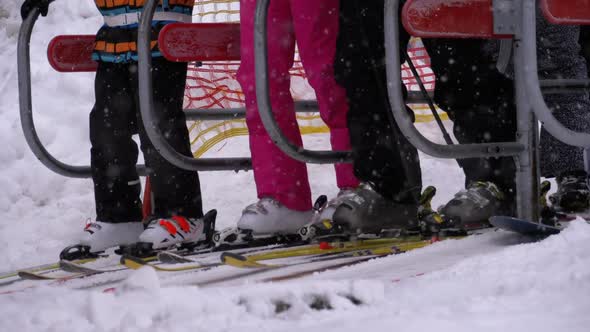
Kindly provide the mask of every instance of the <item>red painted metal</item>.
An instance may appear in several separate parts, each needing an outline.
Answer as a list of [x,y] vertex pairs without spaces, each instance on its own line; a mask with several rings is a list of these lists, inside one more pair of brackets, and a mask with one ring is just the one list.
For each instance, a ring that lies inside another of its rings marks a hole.
[[492,0],[410,0],[405,3],[402,13],[402,23],[409,34],[416,37],[433,38],[505,38],[511,36],[505,35],[496,35],[493,31],[493,21]]
[[91,59],[91,57],[94,47],[95,39],[95,35],[65,35],[61,36],[57,36],[50,41],[47,52],[49,63],[57,72],[89,72],[96,71],[97,63]]
[[590,25],[590,0],[541,0],[540,3],[541,8],[544,15],[548,21],[554,24],[579,25]]
[[152,194],[150,178],[151,177],[147,176],[146,179],[143,198],[142,201],[142,208],[143,220],[147,220],[148,217],[152,215],[153,208],[152,205]]
[[[236,23],[172,23],[163,28],[159,36],[159,49],[168,60],[180,62],[203,61],[234,61],[240,59],[240,26]],[[47,51],[49,62],[54,69],[60,72],[88,72],[95,71],[98,64],[90,59],[94,48],[95,35],[63,35],[52,38]]]
[[184,62],[197,61],[215,61],[240,60],[240,25],[236,23],[174,23],[164,27],[160,33],[159,38],[159,47],[163,55],[168,59],[172,61]]

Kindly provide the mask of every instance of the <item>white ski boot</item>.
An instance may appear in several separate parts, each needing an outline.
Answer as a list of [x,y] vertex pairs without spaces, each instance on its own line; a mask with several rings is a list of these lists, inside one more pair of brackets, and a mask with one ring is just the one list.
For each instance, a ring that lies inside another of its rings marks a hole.
[[71,260],[98,257],[98,254],[110,248],[134,244],[139,240],[139,236],[144,229],[143,223],[139,221],[135,222],[115,223],[96,221],[87,223],[80,237],[79,244],[67,247],[60,254],[60,259],[67,260]]
[[134,244],[139,240],[139,236],[144,229],[143,224],[139,222],[111,223],[96,221],[87,224],[79,244],[90,247],[90,252],[100,252],[113,247]]
[[198,245],[203,244],[211,239],[213,229],[216,215],[216,210],[211,210],[203,218],[188,218],[180,216],[175,216],[168,218],[159,218],[151,220],[139,237],[139,244],[144,245],[148,249],[156,250],[170,248],[178,245],[189,246],[193,248]]
[[286,207],[276,200],[271,198],[262,198],[257,202],[247,206],[243,211],[236,227],[227,228],[219,232],[214,235],[214,241],[216,246],[221,246],[225,245],[234,246],[259,245],[289,241],[293,238],[299,239],[297,234],[299,229],[310,221],[312,215],[312,211],[302,211],[292,210]]
[[237,227],[242,230],[250,230],[254,234],[260,235],[291,234],[296,234],[299,228],[309,222],[312,215],[312,211],[302,211],[292,210],[286,207],[276,200],[271,198],[262,198],[257,202],[248,206],[243,210],[242,215],[237,224]]

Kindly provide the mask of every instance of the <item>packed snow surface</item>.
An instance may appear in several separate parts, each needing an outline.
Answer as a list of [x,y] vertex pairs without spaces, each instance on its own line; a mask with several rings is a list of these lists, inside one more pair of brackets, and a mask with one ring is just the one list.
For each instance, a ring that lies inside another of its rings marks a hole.
[[[499,231],[460,240],[445,241],[413,252],[377,259],[342,269],[315,274],[291,281],[264,283],[258,277],[205,286],[190,285],[190,278],[173,278],[146,268],[124,274],[124,280],[111,293],[100,287],[84,290],[45,285],[0,296],[0,331],[337,331],[501,331],[589,331],[590,322],[590,226],[579,219],[563,232],[540,242],[528,242],[516,235]],[[95,214],[90,180],[64,178],[46,169],[29,150],[23,136],[18,115],[18,98],[16,60],[16,43],[20,21],[18,11],[21,1],[0,0],[0,141],[5,142],[0,152],[0,272],[56,261],[59,251],[74,241],[85,221]],[[91,1],[61,0],[52,4],[49,17],[40,19],[35,28],[31,44],[34,117],[41,140],[58,159],[76,165],[89,164],[88,115],[93,103],[93,74],[58,74],[49,67],[45,52],[49,38],[59,34],[93,34],[102,22]],[[219,209],[218,228],[234,224],[243,207],[256,200],[252,172],[202,172],[201,177],[205,208]],[[443,203],[462,187],[464,177],[453,161],[434,159],[421,155],[424,184],[438,186],[435,206]],[[337,193],[331,166],[312,166],[308,167],[314,195]],[[247,156],[247,140],[238,138],[206,156]],[[326,136],[307,136],[304,143],[310,148],[327,148]],[[426,125],[419,129],[434,137],[437,128]]]

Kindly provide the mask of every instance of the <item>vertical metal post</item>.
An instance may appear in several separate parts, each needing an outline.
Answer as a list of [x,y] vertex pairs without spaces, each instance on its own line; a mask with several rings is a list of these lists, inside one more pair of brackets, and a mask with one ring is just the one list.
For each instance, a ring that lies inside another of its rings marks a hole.
[[[532,107],[528,100],[524,86],[524,79],[522,76],[522,72],[517,70],[515,74],[515,82],[517,114],[517,141],[526,148],[515,157],[516,169],[516,199],[517,217],[535,222],[539,221],[539,187],[538,156],[539,136],[538,123],[533,112]],[[515,67],[528,65],[523,57],[521,40],[517,37],[514,44],[514,55]]]

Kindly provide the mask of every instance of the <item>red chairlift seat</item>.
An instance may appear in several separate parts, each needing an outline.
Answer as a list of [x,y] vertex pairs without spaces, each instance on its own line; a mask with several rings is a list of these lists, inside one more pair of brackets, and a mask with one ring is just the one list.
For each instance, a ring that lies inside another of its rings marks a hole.
[[50,42],[48,46],[47,54],[50,65],[58,72],[89,72],[96,71],[97,63],[90,58],[92,54],[95,42],[95,35],[61,35],[53,38]]
[[590,0],[541,0],[540,5],[544,15],[548,21],[554,24],[577,25],[590,25]]
[[500,35],[494,34],[494,28],[492,0],[410,0],[405,3],[402,12],[402,21],[403,25],[410,35],[417,37],[430,38],[506,38],[510,35]]
[[[231,61],[240,59],[240,25],[236,23],[173,23],[164,27],[160,33],[158,42],[160,50],[165,58],[171,61],[181,62],[200,61]],[[89,72],[96,71],[97,63],[91,59],[95,41],[95,35],[64,35],[53,38],[49,44],[47,52],[50,65],[58,72]]]

